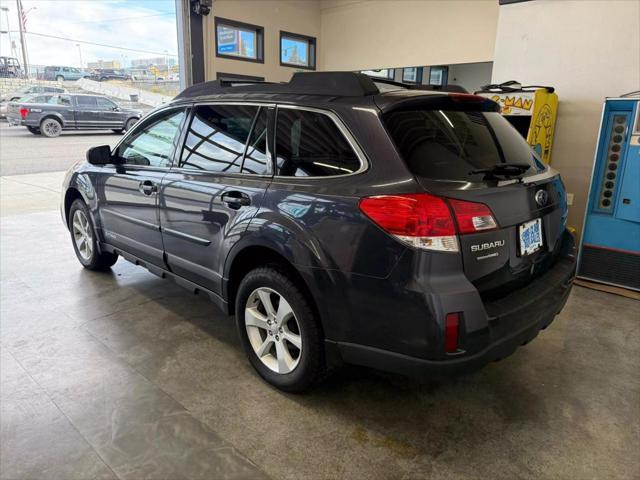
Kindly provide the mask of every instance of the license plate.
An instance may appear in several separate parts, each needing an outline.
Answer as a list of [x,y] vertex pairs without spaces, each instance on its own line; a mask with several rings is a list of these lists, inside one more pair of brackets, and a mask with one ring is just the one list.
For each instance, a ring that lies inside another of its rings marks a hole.
[[520,225],[519,228],[520,252],[522,256],[532,254],[541,248],[543,244],[541,219],[538,218]]

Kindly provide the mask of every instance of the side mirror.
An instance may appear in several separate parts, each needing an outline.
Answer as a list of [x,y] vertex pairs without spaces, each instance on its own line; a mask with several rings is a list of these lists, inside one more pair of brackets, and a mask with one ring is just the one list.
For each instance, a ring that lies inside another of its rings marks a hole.
[[119,106],[115,106],[111,108],[113,109],[111,110],[116,111],[120,111],[120,107]]
[[113,159],[111,155],[111,147],[108,145],[100,145],[102,146],[91,147],[87,152],[86,156],[87,162],[93,165],[104,165],[114,163]]

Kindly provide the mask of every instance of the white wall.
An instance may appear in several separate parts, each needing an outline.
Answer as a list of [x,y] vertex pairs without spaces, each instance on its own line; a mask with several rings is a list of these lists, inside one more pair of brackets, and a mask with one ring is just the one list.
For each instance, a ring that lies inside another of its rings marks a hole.
[[449,66],[448,79],[448,83],[462,86],[470,92],[478,91],[483,86],[491,83],[493,62],[485,62],[483,63],[476,63],[452,65]]
[[562,174],[569,192],[576,194],[570,211],[569,224],[581,228],[587,196],[603,101],[605,97],[618,95],[640,89],[640,0],[537,0],[500,6],[492,80],[494,84],[513,79],[528,84],[542,84],[556,87],[559,98],[559,111],[551,163]]
[[454,63],[481,62],[491,61],[493,57],[498,10],[498,0],[322,0],[320,4],[321,16],[321,29],[319,50],[320,70],[358,70],[426,65],[446,65]]

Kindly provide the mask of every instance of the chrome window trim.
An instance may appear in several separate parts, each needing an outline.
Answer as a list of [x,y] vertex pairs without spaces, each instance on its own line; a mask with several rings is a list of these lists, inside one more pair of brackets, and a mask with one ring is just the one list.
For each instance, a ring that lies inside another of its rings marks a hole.
[[[361,174],[369,169],[369,162],[364,152],[359,145],[356,140],[337,114],[331,110],[319,108],[296,105],[282,104],[276,104],[276,114],[273,134],[276,135],[277,131],[277,117],[279,108],[308,111],[326,115],[332,120],[354,151],[360,163],[360,168],[354,172],[348,173],[341,175],[315,176],[296,177],[294,176],[281,176],[277,175],[277,148],[273,155],[274,180],[289,181],[292,179],[303,180],[320,180],[338,178],[343,178]],[[276,145],[274,141],[274,150]]]

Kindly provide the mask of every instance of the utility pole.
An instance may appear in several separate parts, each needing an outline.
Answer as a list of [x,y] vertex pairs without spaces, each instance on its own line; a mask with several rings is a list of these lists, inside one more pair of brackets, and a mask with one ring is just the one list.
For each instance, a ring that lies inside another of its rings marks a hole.
[[18,23],[19,27],[20,39],[22,51],[24,71],[27,78],[29,77],[28,61],[26,43],[24,32],[24,14],[22,5],[21,0],[17,0]]
[[80,69],[83,70],[84,70],[82,59],[81,46],[79,43],[76,43],[76,47],[78,48],[80,64]]

